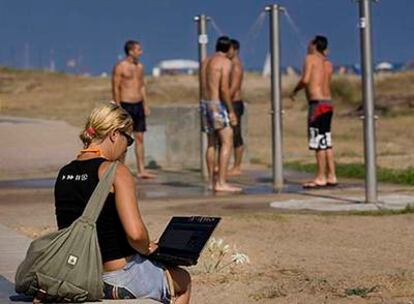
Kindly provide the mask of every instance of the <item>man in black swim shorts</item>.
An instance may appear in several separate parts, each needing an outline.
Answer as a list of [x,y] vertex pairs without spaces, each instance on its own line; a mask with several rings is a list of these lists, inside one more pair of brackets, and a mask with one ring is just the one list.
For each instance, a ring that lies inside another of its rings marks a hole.
[[135,152],[137,164],[137,176],[144,179],[156,177],[145,169],[144,155],[144,133],[146,130],[146,118],[150,113],[147,102],[144,78],[144,66],[138,59],[143,52],[140,43],[136,41],[130,40],[125,43],[124,49],[126,56],[124,59],[117,63],[113,70],[112,83],[113,98],[116,104],[120,105],[129,113],[133,120],[134,124],[133,128],[135,139]]
[[236,126],[233,126],[233,139],[234,157],[234,161],[232,169],[227,173],[234,176],[242,174],[241,166],[244,149],[244,143],[242,135],[242,117],[244,113],[244,104],[241,97],[242,84],[244,73],[243,65],[239,56],[240,44],[237,40],[231,38],[231,47],[229,53],[229,57],[232,62],[232,68],[230,78],[230,92],[232,100],[234,111],[237,117],[238,123]]

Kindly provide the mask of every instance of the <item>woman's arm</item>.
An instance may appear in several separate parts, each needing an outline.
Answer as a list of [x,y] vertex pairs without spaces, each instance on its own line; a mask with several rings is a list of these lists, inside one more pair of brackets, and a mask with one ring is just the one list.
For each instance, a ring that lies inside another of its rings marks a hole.
[[116,175],[114,181],[114,186],[116,206],[121,222],[127,235],[128,240],[131,246],[141,254],[146,255],[149,253],[149,235],[141,216],[137,202],[134,178],[127,167],[120,162],[117,167]]

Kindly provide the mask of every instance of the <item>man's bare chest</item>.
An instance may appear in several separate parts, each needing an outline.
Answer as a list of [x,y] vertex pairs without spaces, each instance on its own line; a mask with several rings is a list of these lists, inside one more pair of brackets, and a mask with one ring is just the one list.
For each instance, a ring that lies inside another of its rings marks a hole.
[[128,66],[127,68],[126,66],[122,73],[122,77],[127,80],[136,80],[140,79],[141,75],[142,72],[140,68],[136,66]]

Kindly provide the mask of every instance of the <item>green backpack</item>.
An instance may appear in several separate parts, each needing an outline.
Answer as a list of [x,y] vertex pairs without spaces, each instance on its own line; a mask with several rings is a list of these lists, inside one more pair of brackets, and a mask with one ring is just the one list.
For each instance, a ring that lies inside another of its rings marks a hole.
[[112,185],[117,165],[114,161],[109,167],[95,189],[82,215],[67,228],[43,236],[32,241],[25,258],[18,268],[15,277],[15,292],[35,297],[41,301],[48,302],[73,302],[96,301],[103,298],[103,287],[102,276],[103,268],[96,228],[96,221],[102,209]]

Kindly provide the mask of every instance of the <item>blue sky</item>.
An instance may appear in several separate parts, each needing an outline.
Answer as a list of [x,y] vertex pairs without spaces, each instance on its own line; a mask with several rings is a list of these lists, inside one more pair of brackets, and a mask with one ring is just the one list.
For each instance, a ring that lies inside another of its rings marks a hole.
[[[209,15],[223,32],[240,40],[242,44],[242,56],[247,68],[261,68],[268,48],[268,19],[266,14],[261,27],[251,28],[269,1],[255,0],[133,0],[0,0],[0,64],[34,68],[47,65],[52,56],[55,60],[57,69],[70,71],[66,64],[71,58],[80,61],[80,65],[72,70],[97,74],[110,71],[114,63],[122,52],[122,47],[126,39],[136,39],[141,41],[145,52],[142,58],[148,72],[154,64],[164,59],[181,58],[197,59],[196,38],[196,28],[192,19],[196,15],[202,13]],[[274,2],[286,7],[298,30],[294,30],[286,17],[281,16],[282,46],[282,65],[301,66],[304,52],[302,45],[316,33],[325,34],[330,40],[331,57],[335,64],[347,64],[359,62],[358,8],[354,0],[281,0]],[[374,61],[406,62],[414,59],[414,0],[381,0],[373,5]],[[209,25],[210,51],[218,35],[217,31]]]

